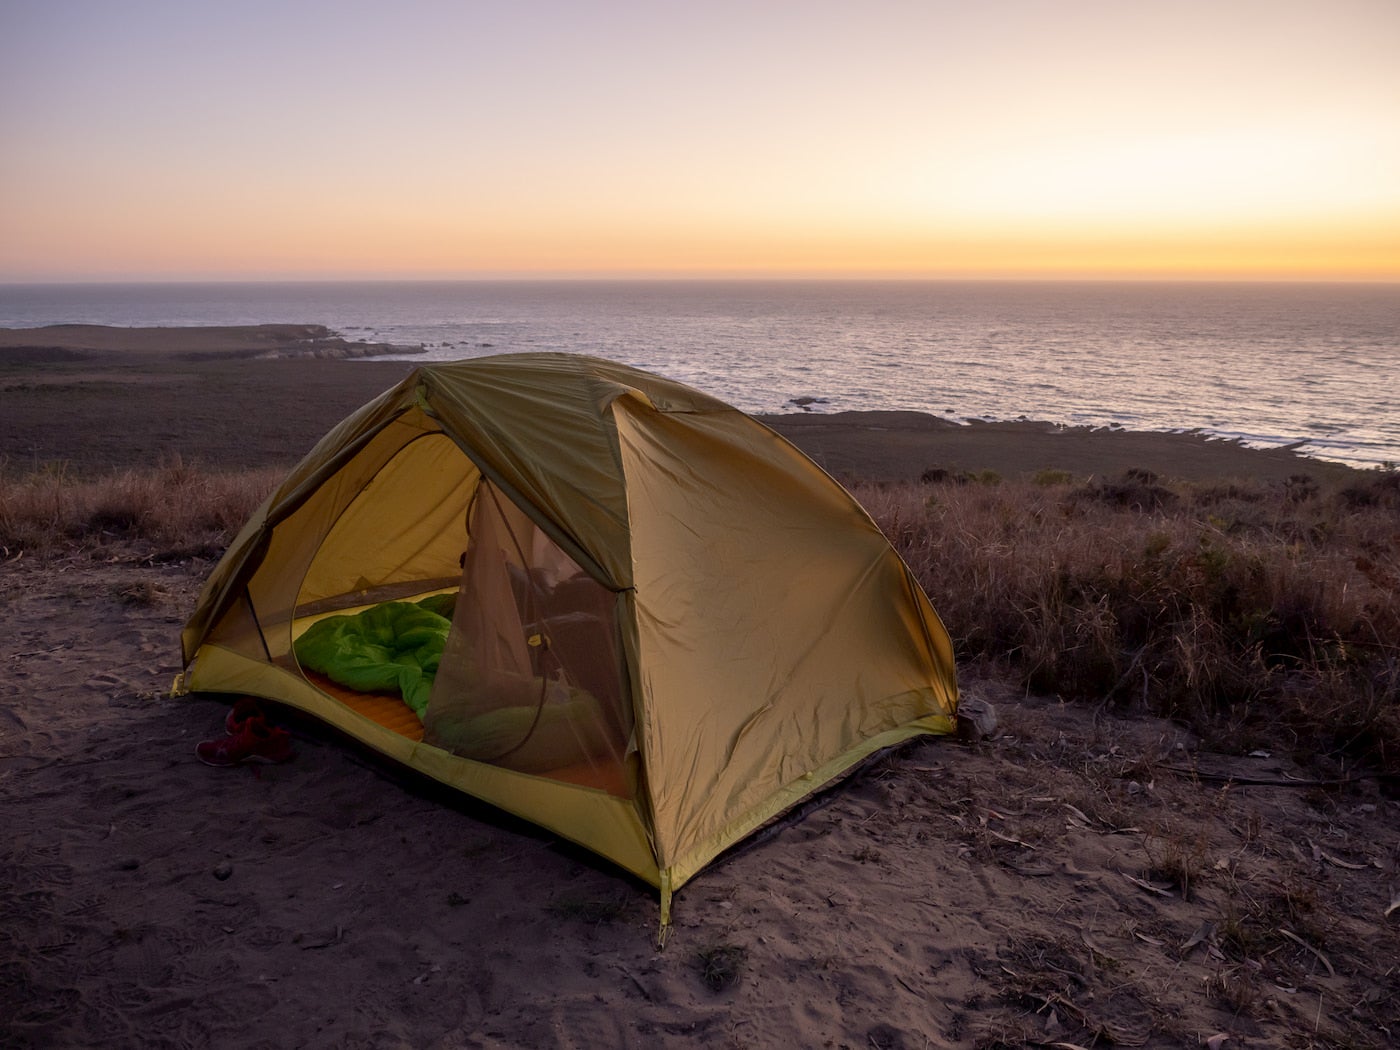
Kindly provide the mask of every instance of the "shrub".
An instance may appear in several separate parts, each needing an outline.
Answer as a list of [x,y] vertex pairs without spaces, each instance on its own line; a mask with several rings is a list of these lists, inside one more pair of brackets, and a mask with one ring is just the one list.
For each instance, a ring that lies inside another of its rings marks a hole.
[[73,479],[60,466],[20,476],[0,475],[0,546],[12,557],[29,550],[41,552],[66,545],[99,545],[115,540],[145,540],[170,550],[225,545],[281,477],[281,471],[262,470],[223,474],[198,471],[176,461],[153,470],[124,472],[94,479]]
[[1073,483],[1074,477],[1069,471],[1054,469],[1042,469],[1033,476],[1033,482],[1037,485],[1046,487],[1051,486],[1067,485]]
[[1065,490],[1022,480],[987,486],[944,486],[932,502],[926,486],[855,489],[920,580],[950,630],[960,660],[1010,670],[1029,688],[1072,698],[1143,706],[1206,728],[1228,726],[1253,735],[1256,727],[1293,733],[1311,746],[1400,769],[1400,703],[1396,682],[1400,656],[1400,531],[1387,501],[1388,475],[1363,480],[1381,494],[1368,503],[1338,490],[1297,497],[1307,486],[1170,487],[1143,471],[1115,481]]
[[[954,485],[980,484],[987,485],[998,485],[1002,479],[1001,475],[993,470],[985,470],[970,472],[939,467],[930,467],[921,474],[921,481],[926,484],[935,485],[949,484]],[[855,481],[854,485],[861,485],[861,481]]]
[[1364,508],[1387,508],[1393,510],[1400,510],[1400,471],[1386,470],[1373,472],[1373,476],[1341,490],[1338,495],[1341,502],[1348,508],[1354,510]]
[[1118,481],[1107,481],[1086,485],[1075,491],[1072,498],[1081,501],[1102,503],[1111,506],[1132,509],[1144,512],[1155,511],[1171,507],[1177,502],[1176,494],[1164,486],[1157,483],[1157,476],[1147,471],[1131,469]]
[[699,950],[696,955],[696,962],[703,982],[712,992],[719,993],[737,984],[742,975],[747,959],[747,950],[741,946],[730,944],[718,944]]

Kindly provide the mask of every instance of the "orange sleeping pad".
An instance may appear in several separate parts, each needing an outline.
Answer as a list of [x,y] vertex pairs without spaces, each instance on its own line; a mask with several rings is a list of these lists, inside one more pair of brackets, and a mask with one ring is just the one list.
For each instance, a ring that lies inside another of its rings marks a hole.
[[[351,709],[388,729],[416,742],[421,742],[425,734],[422,722],[400,697],[388,694],[362,693],[336,683],[324,675],[301,668],[300,672],[311,684]],[[630,797],[621,763],[610,762],[602,764],[581,763],[531,775],[536,775],[603,791],[621,798]]]

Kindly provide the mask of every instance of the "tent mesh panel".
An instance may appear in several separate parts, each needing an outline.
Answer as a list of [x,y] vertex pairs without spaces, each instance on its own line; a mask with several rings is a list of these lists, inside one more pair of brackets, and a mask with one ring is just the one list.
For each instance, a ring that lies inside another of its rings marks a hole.
[[583,572],[551,539],[486,481],[481,483],[470,517],[468,542],[453,620],[424,719],[424,740],[470,759],[628,795],[623,765],[632,731],[632,720],[620,666],[621,645],[615,615],[615,595]]

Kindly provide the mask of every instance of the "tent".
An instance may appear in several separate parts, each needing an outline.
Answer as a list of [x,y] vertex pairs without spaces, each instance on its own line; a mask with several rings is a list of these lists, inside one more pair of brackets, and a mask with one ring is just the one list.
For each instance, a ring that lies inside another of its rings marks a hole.
[[876,751],[916,736],[953,730],[957,695],[949,637],[908,569],[855,499],[792,445],[747,415],[686,385],[581,354],[512,354],[421,367],[328,433],[252,516],[209,577],[182,635],[185,670],[178,689],[262,696],[310,713],[402,764],[579,843],[658,888],[665,924],[673,893],[723,850]]

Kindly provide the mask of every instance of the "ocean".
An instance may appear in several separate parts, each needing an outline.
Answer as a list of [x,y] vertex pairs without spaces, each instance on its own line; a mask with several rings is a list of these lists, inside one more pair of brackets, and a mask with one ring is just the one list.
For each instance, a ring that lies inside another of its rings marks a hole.
[[427,361],[541,350],[590,353],[684,380],[749,412],[913,409],[953,420],[1030,418],[1067,424],[1147,430],[1197,430],[1261,447],[1296,445],[1310,455],[1365,467],[1400,461],[1400,284],[867,281],[578,281],[533,281],[0,285],[0,328],[83,322],[127,326],[229,325],[276,322],[321,323],[351,338],[425,347]]

